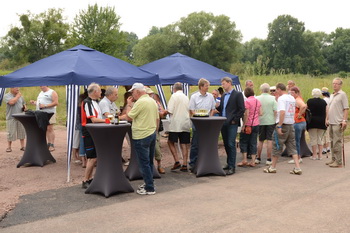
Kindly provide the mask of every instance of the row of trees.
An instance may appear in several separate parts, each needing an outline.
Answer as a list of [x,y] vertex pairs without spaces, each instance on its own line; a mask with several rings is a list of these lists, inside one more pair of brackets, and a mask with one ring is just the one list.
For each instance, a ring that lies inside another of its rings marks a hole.
[[306,31],[304,23],[289,15],[281,15],[268,25],[268,35],[266,39],[253,39],[245,43],[241,43],[242,33],[237,29],[234,22],[230,21],[229,17],[224,15],[215,16],[211,13],[201,12],[192,13],[176,22],[161,28],[152,27],[147,36],[140,40],[135,33],[120,31],[120,18],[115,12],[114,7],[100,7],[96,4],[85,10],[81,10],[76,16],[72,24],[68,24],[61,9],[50,9],[43,13],[36,15],[29,13],[19,15],[21,26],[17,27],[12,27],[5,37],[1,39],[0,52],[0,68],[9,69],[33,62],[79,44],[83,44],[87,46],[137,65],[142,65],[169,55],[178,52],[208,63],[222,69],[236,74],[263,75],[274,73],[296,73],[318,75],[327,73],[350,72],[350,29],[339,28],[330,34],[319,32]]

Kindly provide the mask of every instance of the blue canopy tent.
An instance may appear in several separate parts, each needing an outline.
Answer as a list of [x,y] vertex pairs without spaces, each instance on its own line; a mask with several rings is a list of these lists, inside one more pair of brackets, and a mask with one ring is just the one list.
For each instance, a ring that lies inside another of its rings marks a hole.
[[49,86],[66,85],[67,111],[67,146],[68,182],[70,179],[70,165],[73,137],[75,126],[80,85],[88,85],[93,82],[103,85],[131,85],[136,82],[140,82],[146,85],[154,85],[161,90],[159,76],[150,72],[144,71],[133,65],[121,60],[82,45],[78,46],[45,58],[0,78],[0,100],[2,100],[5,88],[10,87]]
[[187,56],[180,53],[176,53],[169,56],[149,63],[140,67],[141,69],[149,72],[158,74],[162,85],[172,85],[176,82],[181,82],[185,84],[185,93],[188,94],[188,85],[198,85],[199,78],[204,78],[208,80],[211,85],[221,85],[221,79],[224,77],[229,77],[233,80],[233,84],[238,91],[242,91],[239,80],[238,76],[231,74],[206,63]]

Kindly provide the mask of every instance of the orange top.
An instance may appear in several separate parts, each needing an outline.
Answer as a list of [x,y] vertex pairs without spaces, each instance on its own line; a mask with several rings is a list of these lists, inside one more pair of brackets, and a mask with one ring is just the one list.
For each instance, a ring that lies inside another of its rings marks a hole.
[[[295,113],[294,117],[295,123],[305,122],[306,121],[305,116],[305,112],[299,119],[298,115],[300,110],[300,108],[296,106],[295,109]],[[302,98],[299,96],[295,99],[297,100],[299,98],[304,102]]]

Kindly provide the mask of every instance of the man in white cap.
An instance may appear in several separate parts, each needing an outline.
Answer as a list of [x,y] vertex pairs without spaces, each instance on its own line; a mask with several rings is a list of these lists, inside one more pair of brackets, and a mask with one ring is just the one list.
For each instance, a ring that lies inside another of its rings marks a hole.
[[159,121],[159,116],[157,104],[146,92],[144,85],[141,83],[134,83],[131,89],[128,91],[133,94],[127,99],[126,114],[129,120],[133,120],[132,129],[132,138],[138,160],[139,167],[145,184],[139,186],[137,193],[141,195],[155,195],[155,191],[153,179],[153,159],[155,152],[156,136],[156,132]]

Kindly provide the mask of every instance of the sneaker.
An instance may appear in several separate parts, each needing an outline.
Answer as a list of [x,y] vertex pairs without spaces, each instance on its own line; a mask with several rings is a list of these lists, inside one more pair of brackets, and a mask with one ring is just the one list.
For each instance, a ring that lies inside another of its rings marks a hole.
[[181,166],[182,165],[178,162],[176,162],[171,169],[172,171],[180,168]]
[[323,149],[322,154],[327,154],[327,152],[328,151],[324,150]]
[[254,162],[256,163],[254,164],[260,164],[261,160],[260,158],[256,158]]
[[327,153],[330,153],[331,152],[330,149],[327,149]]
[[146,184],[144,183],[138,186],[138,190],[143,189],[145,188]]
[[[288,164],[294,164],[295,163],[293,158],[292,160],[288,161]],[[300,157],[299,162],[300,163],[302,163],[302,159]]]
[[[144,183],[138,186],[138,190],[143,189],[145,189],[146,184]],[[156,187],[155,183],[154,186],[155,187]]]
[[290,170],[290,174],[301,175],[302,174],[302,170],[300,169],[298,169],[294,168],[291,172]]
[[266,173],[276,173],[277,172],[276,168],[272,168],[271,166],[269,167],[264,169],[263,172]]
[[267,160],[266,163],[267,166],[269,166],[273,163],[272,162],[271,160]]
[[335,160],[331,160],[327,162],[324,164],[329,165],[335,162]]
[[153,195],[157,193],[154,191],[147,191],[143,188],[144,189],[139,189],[137,190],[137,194],[142,195]]
[[338,164],[335,160],[333,163],[329,164],[329,167],[334,168],[341,168],[342,166],[342,164]]

